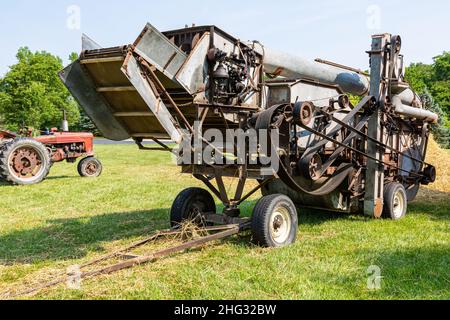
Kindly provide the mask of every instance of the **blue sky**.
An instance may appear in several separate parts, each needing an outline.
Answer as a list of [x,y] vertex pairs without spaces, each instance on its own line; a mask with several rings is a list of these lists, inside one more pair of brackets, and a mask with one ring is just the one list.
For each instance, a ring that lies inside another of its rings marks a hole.
[[[400,34],[403,38],[403,51],[407,62],[431,62],[433,57],[450,49],[450,2],[445,0],[412,1],[356,0],[314,1],[296,0],[225,1],[181,0],[152,1],[148,0],[117,1],[113,0],[56,0],[2,0],[0,7],[0,75],[4,74],[15,61],[15,55],[19,46],[27,46],[34,50],[46,50],[66,60],[71,51],[79,52],[81,34],[86,33],[103,46],[111,46],[132,43],[146,23],[150,22],[162,31],[182,27],[186,24],[214,24],[243,40],[259,40],[267,46],[313,59],[318,57],[360,68],[368,69],[368,58],[366,52],[370,47],[370,35],[385,32]],[[69,8],[80,10],[79,21],[75,10],[68,13]]]

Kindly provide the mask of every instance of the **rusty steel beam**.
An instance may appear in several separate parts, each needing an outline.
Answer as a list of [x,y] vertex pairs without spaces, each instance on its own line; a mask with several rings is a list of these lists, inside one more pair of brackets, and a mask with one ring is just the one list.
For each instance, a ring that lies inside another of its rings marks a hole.
[[[85,272],[80,275],[80,279],[86,279],[102,275],[106,275],[147,263],[153,263],[165,257],[191,249],[197,248],[210,242],[221,240],[240,233],[248,228],[248,223],[246,222],[240,225],[236,224],[230,225],[206,227],[201,230],[207,232],[220,232],[192,240],[184,243],[167,249],[162,250],[143,256],[133,255],[130,251],[165,236],[170,236],[182,234],[184,230],[168,230],[157,233],[148,238],[138,242],[124,249],[102,257],[80,266],[80,269],[86,268],[117,257],[131,258],[126,261],[88,272]],[[9,299],[34,294],[42,290],[57,286],[67,281],[67,275],[37,287],[15,294],[4,295],[4,298]]]

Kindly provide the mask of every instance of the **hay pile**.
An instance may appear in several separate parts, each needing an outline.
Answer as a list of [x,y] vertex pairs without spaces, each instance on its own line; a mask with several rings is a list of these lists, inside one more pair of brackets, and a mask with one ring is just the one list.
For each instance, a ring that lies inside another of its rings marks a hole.
[[437,179],[435,183],[428,186],[429,189],[444,192],[450,193],[450,151],[442,149],[436,142],[434,139],[430,139],[426,161],[431,164],[435,166],[437,170]]
[[437,170],[437,178],[436,182],[427,186],[423,186],[418,196],[418,200],[423,201],[437,201],[439,200],[450,201],[450,151],[442,149],[435,140],[431,138],[429,143],[426,161],[427,162],[435,166]]

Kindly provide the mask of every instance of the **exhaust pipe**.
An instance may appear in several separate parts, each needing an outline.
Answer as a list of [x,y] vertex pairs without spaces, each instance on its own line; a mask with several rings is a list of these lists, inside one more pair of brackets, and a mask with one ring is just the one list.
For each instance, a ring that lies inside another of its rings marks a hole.
[[63,115],[62,128],[61,126],[62,132],[69,132],[69,124],[67,120],[67,115],[65,110],[63,110]]

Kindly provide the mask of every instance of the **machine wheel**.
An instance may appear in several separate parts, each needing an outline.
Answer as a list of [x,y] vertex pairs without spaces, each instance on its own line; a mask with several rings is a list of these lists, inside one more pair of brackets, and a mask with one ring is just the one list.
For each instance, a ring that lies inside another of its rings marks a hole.
[[199,224],[203,224],[201,214],[208,213],[216,213],[216,206],[213,196],[207,191],[200,188],[190,188],[181,192],[177,197],[172,205],[170,217],[171,226],[176,227],[186,221],[190,221],[192,220]]
[[93,157],[87,157],[79,162],[78,167],[78,172],[80,176],[85,177],[89,177],[93,178],[98,177],[101,175],[103,168],[101,162],[97,159]]
[[420,190],[420,184],[418,184],[411,187],[408,190],[405,186],[407,197],[408,203],[409,203],[413,202],[416,198]]
[[253,242],[258,245],[265,247],[282,247],[290,245],[294,243],[296,239],[298,230],[298,215],[296,207],[290,198],[284,195],[270,195],[264,197],[259,201],[254,209],[252,219],[252,228]]
[[384,205],[384,209],[383,214],[385,218],[389,218],[393,220],[399,220],[405,217],[407,212],[408,200],[407,194],[405,188],[402,184],[396,183],[391,183],[385,186],[384,199],[385,204]]
[[19,138],[3,145],[0,151],[0,178],[17,185],[33,185],[41,182],[48,176],[51,166],[51,161],[49,153],[46,147],[41,143],[33,139],[25,138],[26,139]]

